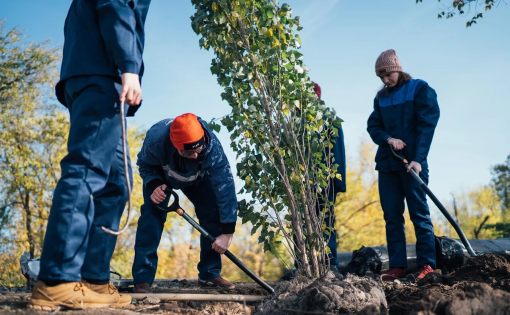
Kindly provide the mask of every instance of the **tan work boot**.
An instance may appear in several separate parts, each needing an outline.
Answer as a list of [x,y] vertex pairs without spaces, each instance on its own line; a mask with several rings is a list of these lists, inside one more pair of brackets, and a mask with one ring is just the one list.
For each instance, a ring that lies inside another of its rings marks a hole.
[[130,305],[132,300],[131,296],[126,294],[120,294],[117,289],[114,285],[110,283],[104,284],[93,284],[86,281],[82,279],[82,283],[87,287],[97,293],[102,294],[106,294],[111,296],[115,298],[116,302],[111,307],[124,307]]
[[64,307],[74,309],[100,308],[109,307],[117,302],[113,296],[109,295],[96,293],[85,286],[80,282],[68,282],[52,286],[47,286],[43,281],[38,281],[34,287],[29,305],[29,307],[36,310],[53,311],[60,307]]

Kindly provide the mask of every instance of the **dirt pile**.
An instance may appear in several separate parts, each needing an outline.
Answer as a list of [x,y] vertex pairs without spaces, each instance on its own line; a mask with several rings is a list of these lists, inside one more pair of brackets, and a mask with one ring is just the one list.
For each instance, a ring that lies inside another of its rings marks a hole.
[[438,273],[430,274],[424,279],[418,283],[396,282],[385,284],[385,292],[390,314],[503,314],[510,314],[510,257],[506,255],[485,254],[480,256],[467,258],[463,266],[449,274],[442,275]]
[[[504,255],[486,254],[480,256],[469,258],[461,268],[451,274],[454,281],[462,281],[467,280],[487,283],[493,286],[499,282],[505,282],[502,280],[510,280],[510,255]],[[506,290],[510,291],[510,287],[506,287]]]
[[449,286],[438,284],[428,285],[424,287],[401,284],[390,284],[391,288],[386,288],[386,296],[390,309],[390,314],[483,314],[510,314],[510,293],[497,289],[493,289],[489,284],[473,282],[461,282],[455,285]]
[[255,314],[284,314],[305,312],[321,314],[327,313],[342,314],[350,314],[354,313],[367,314],[385,314],[387,311],[387,303],[381,283],[370,278],[349,275],[343,280],[335,277],[330,274],[326,277],[310,282],[305,279],[298,278],[289,282],[281,282],[276,289],[276,293],[272,299],[266,301],[260,306],[256,310]]

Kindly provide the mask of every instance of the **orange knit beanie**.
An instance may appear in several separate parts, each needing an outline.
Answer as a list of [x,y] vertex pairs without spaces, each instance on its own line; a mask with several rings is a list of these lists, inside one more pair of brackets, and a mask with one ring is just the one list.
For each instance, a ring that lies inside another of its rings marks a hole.
[[170,126],[170,139],[173,145],[179,150],[192,150],[198,147],[203,143],[204,133],[204,129],[199,121],[197,116],[191,113],[185,113],[175,118],[172,122]]

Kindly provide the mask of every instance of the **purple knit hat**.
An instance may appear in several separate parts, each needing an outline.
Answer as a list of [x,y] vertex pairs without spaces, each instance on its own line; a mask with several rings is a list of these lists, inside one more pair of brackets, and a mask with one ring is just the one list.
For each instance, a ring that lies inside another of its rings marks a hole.
[[402,67],[396,54],[395,50],[390,49],[385,51],[380,54],[376,61],[375,66],[376,76],[380,76],[386,73],[394,72],[395,71],[402,72]]

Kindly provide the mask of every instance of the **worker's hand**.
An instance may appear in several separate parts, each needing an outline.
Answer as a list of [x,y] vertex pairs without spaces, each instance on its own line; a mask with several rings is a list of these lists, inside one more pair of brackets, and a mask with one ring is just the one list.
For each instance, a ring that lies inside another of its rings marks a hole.
[[399,151],[397,150],[401,150],[407,145],[402,140],[393,138],[389,137],[391,138],[388,138],[387,143],[391,145],[393,149]]
[[215,241],[212,245],[213,250],[221,254],[225,253],[225,252],[228,248],[232,242],[233,234],[222,234],[217,237]]
[[420,173],[422,169],[421,164],[415,161],[413,161],[407,165],[407,170],[409,173],[412,168],[418,175]]
[[158,204],[162,202],[166,197],[167,196],[165,192],[166,186],[165,184],[158,186],[152,193],[150,197],[153,203]]
[[122,81],[122,89],[120,95],[120,100],[121,104],[126,103],[133,106],[141,104],[142,92],[139,77],[137,74],[129,73],[123,73],[121,77]]

